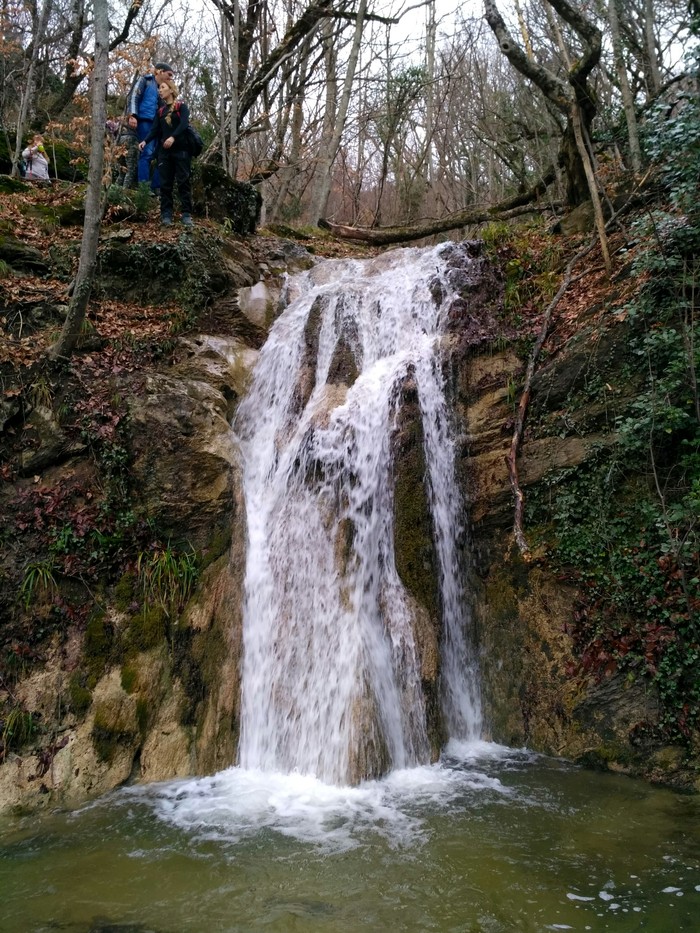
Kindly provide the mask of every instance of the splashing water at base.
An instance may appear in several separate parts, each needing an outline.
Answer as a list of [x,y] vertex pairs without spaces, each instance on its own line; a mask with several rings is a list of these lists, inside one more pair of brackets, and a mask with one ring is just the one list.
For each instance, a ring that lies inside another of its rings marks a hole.
[[700,929],[700,801],[620,777],[581,771],[566,763],[484,743],[451,742],[439,763],[394,771],[385,778],[352,787],[330,786],[310,776],[231,769],[213,777],[125,789],[76,811],[0,821],[0,931],[34,931],[196,933],[206,929],[236,933],[352,933],[376,931],[454,933],[470,930],[504,933],[558,930],[667,933]]
[[441,670],[443,717],[449,734],[468,739],[479,737],[480,713],[476,669],[469,647],[469,623],[457,546],[461,505],[454,480],[454,453],[439,357],[442,322],[451,297],[440,249],[400,250],[370,261],[327,261],[289,283],[290,301],[263,348],[252,387],[235,420],[245,460],[244,482],[248,527],[240,765],[272,773],[298,771],[332,783],[351,782],[428,762],[432,753],[421,683],[421,660],[415,634],[418,609],[396,572],[392,437],[398,430],[402,390],[410,381],[417,393],[427,474],[425,485],[431,513],[443,628]]

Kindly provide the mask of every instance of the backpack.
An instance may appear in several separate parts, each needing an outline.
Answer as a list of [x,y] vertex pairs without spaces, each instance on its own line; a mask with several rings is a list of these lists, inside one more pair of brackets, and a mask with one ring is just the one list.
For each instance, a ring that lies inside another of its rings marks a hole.
[[203,141],[197,130],[189,124],[185,131],[186,142],[186,146],[192,158],[194,158],[200,155],[203,149]]
[[[185,148],[191,157],[195,158],[200,155],[203,149],[203,141],[198,131],[192,125],[188,123],[184,133]],[[173,111],[179,115],[181,101],[176,101],[173,106]],[[159,111],[159,115],[163,114],[166,108],[162,107]]]

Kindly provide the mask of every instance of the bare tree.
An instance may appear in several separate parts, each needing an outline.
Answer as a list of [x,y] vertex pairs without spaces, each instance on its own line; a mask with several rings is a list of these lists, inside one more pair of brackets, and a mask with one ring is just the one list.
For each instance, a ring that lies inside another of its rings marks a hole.
[[331,186],[331,172],[344,130],[353,86],[367,10],[367,0],[359,0],[356,17],[355,30],[348,58],[343,86],[336,112],[333,119],[333,130],[324,142],[324,146],[317,163],[316,180],[311,209],[312,222],[317,222],[325,213]]
[[52,10],[53,0],[45,0],[41,8],[34,6],[32,10],[32,31],[33,39],[27,52],[23,91],[21,96],[17,121],[15,140],[15,149],[12,159],[12,175],[19,175],[19,163],[30,104],[33,100],[35,89],[35,77],[41,51],[45,40],[50,15]]
[[106,116],[105,100],[109,67],[109,16],[107,0],[93,0],[95,48],[94,63],[90,78],[92,104],[90,157],[85,205],[85,218],[78,270],[65,322],[58,340],[49,350],[49,357],[55,360],[69,357],[77,343],[85,317],[94,277],[102,212],[105,122]]
[[608,0],[608,18],[611,30],[611,37],[614,62],[627,125],[631,167],[635,173],[641,170],[642,161],[634,99],[631,89],[623,54],[623,50],[618,11],[619,0]]
[[601,30],[566,0],[546,0],[574,32],[581,46],[580,54],[575,59],[563,48],[567,62],[567,75],[566,80],[528,56],[512,37],[496,5],[495,0],[485,0],[485,17],[498,41],[502,52],[519,72],[535,84],[566,118],[566,129],[563,137],[560,158],[567,176],[567,190],[569,203],[575,206],[590,197],[593,204],[596,223],[606,268],[611,268],[604,218],[589,148],[592,122],[596,113],[595,96],[589,84],[589,77],[600,61],[602,46]]

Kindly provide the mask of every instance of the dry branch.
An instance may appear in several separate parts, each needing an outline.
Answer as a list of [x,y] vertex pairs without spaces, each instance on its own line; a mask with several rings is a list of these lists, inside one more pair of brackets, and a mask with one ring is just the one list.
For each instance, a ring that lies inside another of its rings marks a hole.
[[529,357],[522,393],[519,401],[509,453],[505,458],[515,502],[514,511],[514,536],[521,555],[526,556],[530,553],[523,529],[524,495],[520,485],[517,464],[517,457],[522,437],[531,391],[531,385],[540,352],[548,334],[552,316],[555,309],[571,283],[573,267],[595,246],[596,240],[594,239],[571,259],[566,267],[563,280],[555,296],[546,308],[539,334]]

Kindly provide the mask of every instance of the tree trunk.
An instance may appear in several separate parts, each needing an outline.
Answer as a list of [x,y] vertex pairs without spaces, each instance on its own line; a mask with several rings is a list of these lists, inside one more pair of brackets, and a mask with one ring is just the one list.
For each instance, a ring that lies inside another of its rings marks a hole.
[[566,128],[561,143],[559,154],[559,165],[563,169],[565,177],[566,199],[567,204],[571,209],[578,206],[591,198],[584,164],[581,158],[573,122],[570,116],[567,120]]
[[630,86],[624,60],[617,5],[620,0],[609,0],[608,11],[614,60],[616,69],[627,127],[631,169],[636,173],[640,173],[642,163],[637,121],[633,97]]
[[[563,136],[560,157],[567,179],[567,200],[571,206],[576,206],[589,198],[589,184],[580,149],[576,142],[574,119],[581,119],[584,140],[588,135],[596,110],[594,95],[588,86],[588,77],[600,60],[601,48],[601,35],[597,27],[588,20],[567,0],[548,0],[549,5],[554,8],[576,33],[584,48],[583,55],[569,68],[568,81],[563,80],[536,60],[529,57],[512,37],[497,7],[495,0],[484,0],[486,20],[498,41],[502,52],[519,72],[535,84],[555,107],[567,118],[567,128]],[[571,58],[564,49],[567,59]],[[591,190],[590,197],[595,197]]]
[[648,91],[650,99],[654,99],[658,96],[661,86],[661,77],[656,45],[656,38],[654,30],[654,0],[644,0],[644,35],[645,57],[647,61],[647,77]]
[[226,170],[230,177],[236,178],[238,167],[238,151],[237,147],[239,118],[239,87],[238,82],[240,70],[239,62],[240,44],[240,5],[238,0],[233,0],[233,27],[229,34],[230,43],[229,48],[231,56],[230,69],[231,77],[230,94],[231,98],[230,107],[229,140],[227,145],[225,132],[222,136],[222,148],[227,148]]
[[424,166],[424,178],[427,187],[432,187],[434,183],[434,163],[433,156],[435,124],[435,53],[437,26],[436,21],[435,0],[429,0],[427,11],[428,17],[426,28],[426,64],[427,84],[425,96],[426,118],[426,154]]
[[19,163],[23,146],[23,138],[26,127],[29,110],[29,105],[34,95],[34,84],[36,68],[40,52],[46,33],[49,18],[53,5],[52,0],[45,0],[43,7],[39,13],[33,17],[33,38],[31,50],[31,56],[27,67],[24,91],[21,98],[16,130],[15,149],[12,158],[12,165],[11,174],[16,178],[19,174]]
[[109,63],[109,17],[107,0],[94,0],[95,57],[91,80],[92,111],[91,124],[91,146],[85,207],[85,219],[78,270],[73,293],[61,334],[49,351],[50,358],[54,360],[69,357],[78,341],[86,312],[94,277],[102,212],[101,202],[104,160],[104,145],[106,110],[106,93]]
[[593,166],[586,144],[587,138],[584,134],[581,118],[581,112],[577,105],[573,106],[572,121],[575,138],[581,160],[584,166],[588,186],[594,211],[595,222],[600,241],[601,249],[607,274],[610,274],[612,268],[609,252],[604,217]]
[[[298,73],[290,85],[291,131],[291,139],[287,163],[278,174],[280,184],[273,204],[270,210],[269,222],[277,222],[290,190],[293,186],[298,174],[302,151],[302,133],[304,117],[303,106],[306,85],[308,77],[309,55],[311,44],[309,36],[302,50],[302,55]],[[284,140],[283,136],[279,142],[282,147]]]
[[367,0],[360,0],[358,8],[354,36],[348,60],[346,73],[332,137],[326,150],[321,154],[317,168],[318,181],[311,207],[311,220],[314,224],[323,216],[326,210],[331,189],[333,164],[338,150],[344,129],[359,55],[367,7]]

